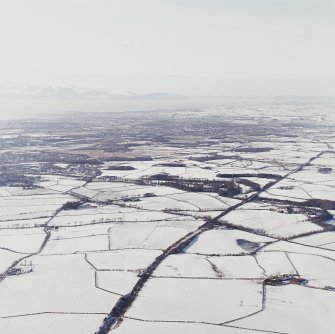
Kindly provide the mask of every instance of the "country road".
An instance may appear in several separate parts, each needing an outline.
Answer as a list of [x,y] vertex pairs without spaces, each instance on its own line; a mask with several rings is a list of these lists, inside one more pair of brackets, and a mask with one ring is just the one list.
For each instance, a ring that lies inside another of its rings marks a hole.
[[[104,320],[102,324],[95,334],[106,334],[111,330],[113,326],[119,322],[126,312],[131,306],[146,283],[160,264],[170,255],[180,253],[198,236],[204,232],[217,227],[220,223],[219,221],[222,217],[246,204],[251,202],[258,198],[260,194],[261,194],[279,182],[287,178],[291,175],[300,171],[306,166],[307,166],[316,159],[323,155],[326,151],[322,151],[285,175],[277,179],[276,181],[269,183],[253,195],[237,204],[228,208],[228,209],[221,213],[210,221],[200,226],[196,231],[189,233],[177,241],[169,247],[159,256],[142,272],[140,277],[136,284],[130,292],[120,298],[109,314]],[[262,309],[265,307],[265,296],[263,296]],[[263,295],[265,290],[263,285]]]

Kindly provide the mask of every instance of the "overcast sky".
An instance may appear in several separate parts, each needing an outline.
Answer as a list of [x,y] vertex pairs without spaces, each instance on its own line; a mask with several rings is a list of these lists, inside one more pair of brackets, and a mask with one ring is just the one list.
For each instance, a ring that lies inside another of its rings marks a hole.
[[289,94],[312,95],[335,95],[335,0],[0,0],[0,86],[23,84],[42,84],[73,85],[111,90],[115,92],[140,92],[165,91],[173,93],[239,95],[274,95]]

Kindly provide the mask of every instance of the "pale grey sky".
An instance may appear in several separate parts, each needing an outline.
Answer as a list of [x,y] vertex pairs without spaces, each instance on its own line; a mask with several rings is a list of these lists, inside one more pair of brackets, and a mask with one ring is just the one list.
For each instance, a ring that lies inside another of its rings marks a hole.
[[45,84],[74,85],[122,92],[133,91],[138,92],[163,91],[188,94],[259,95],[299,94],[304,95],[335,95],[335,0],[0,0],[0,86],[23,84]]

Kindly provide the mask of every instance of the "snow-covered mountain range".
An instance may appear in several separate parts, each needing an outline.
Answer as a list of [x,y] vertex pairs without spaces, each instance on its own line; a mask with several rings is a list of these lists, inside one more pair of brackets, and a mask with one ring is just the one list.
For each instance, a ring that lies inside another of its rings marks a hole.
[[93,99],[97,98],[100,99],[109,99],[132,100],[140,99],[141,100],[145,99],[154,100],[187,99],[187,97],[183,95],[160,92],[156,92],[148,94],[137,94],[133,93],[121,94],[114,94],[104,90],[88,89],[71,86],[36,85],[28,85],[24,86],[16,86],[0,88],[0,98],[43,98],[80,99],[84,98]]

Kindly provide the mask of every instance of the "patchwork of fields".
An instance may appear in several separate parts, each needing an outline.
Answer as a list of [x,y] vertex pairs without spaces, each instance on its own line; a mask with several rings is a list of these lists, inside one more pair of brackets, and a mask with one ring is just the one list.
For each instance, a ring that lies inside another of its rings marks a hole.
[[88,123],[89,116],[39,119],[0,123],[0,334],[30,333],[37,334],[171,333],[241,334],[245,333],[332,334],[335,327],[335,159],[334,115],[326,108],[312,106],[296,112],[295,106],[274,105],[265,112],[255,107],[228,108],[178,112],[160,111],[143,113],[103,114]]

